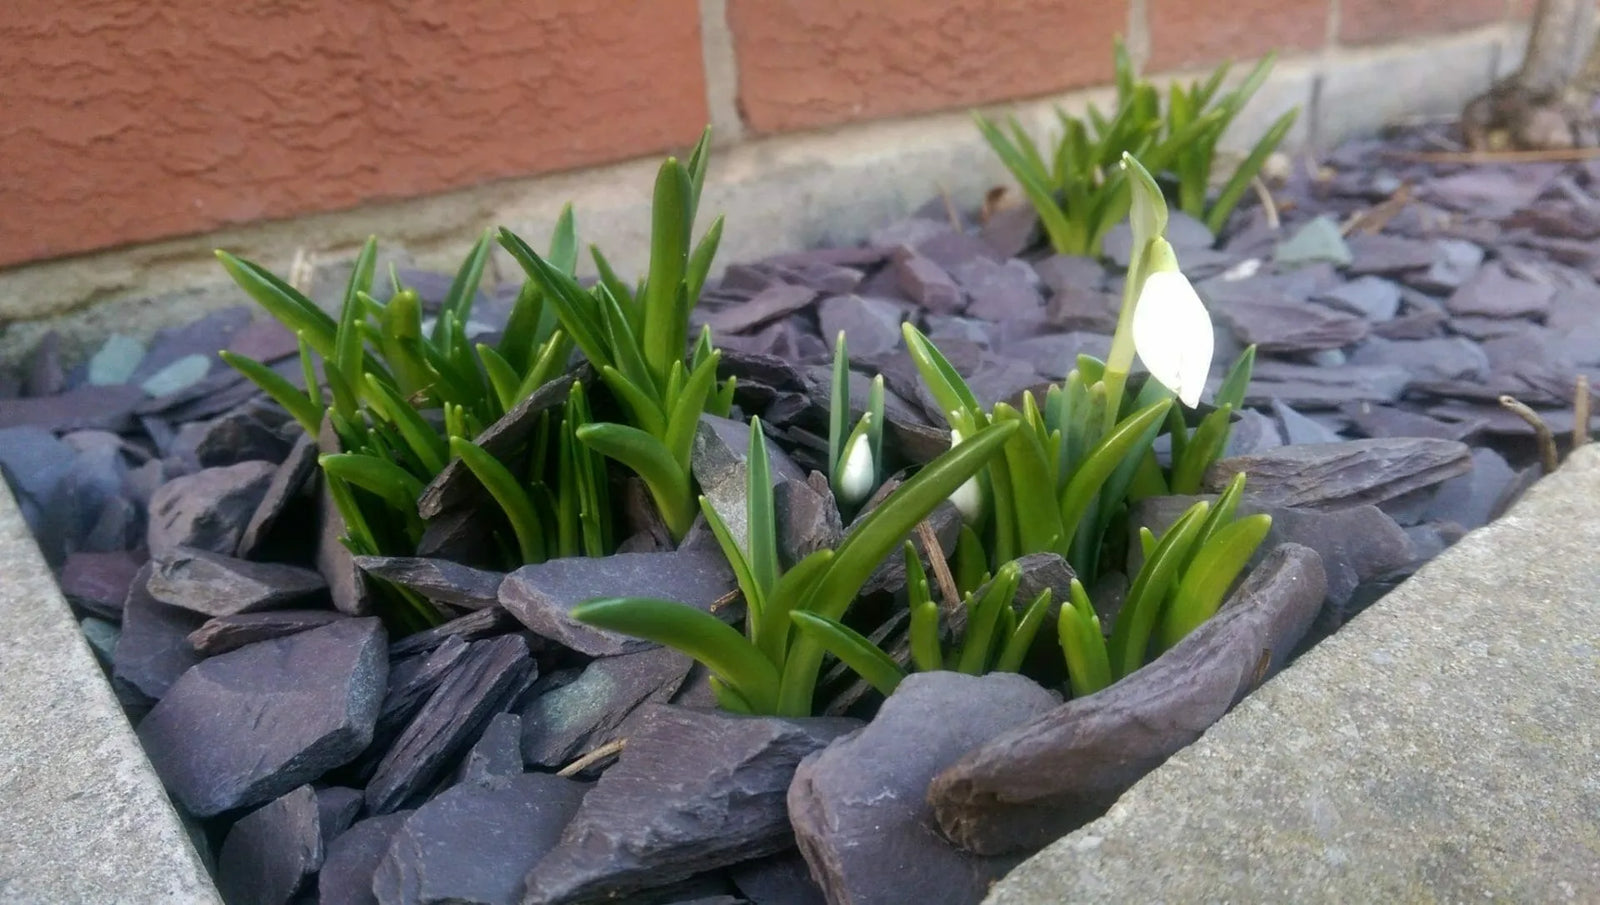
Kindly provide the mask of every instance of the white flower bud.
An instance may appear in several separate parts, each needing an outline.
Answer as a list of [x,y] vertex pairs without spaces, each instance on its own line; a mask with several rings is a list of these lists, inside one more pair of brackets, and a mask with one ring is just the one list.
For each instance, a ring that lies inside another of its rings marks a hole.
[[965,482],[951,495],[950,500],[961,513],[964,521],[969,525],[975,524],[981,517],[983,513],[983,502],[980,484],[976,478],[971,478]]
[[866,499],[874,489],[876,482],[876,469],[867,435],[864,431],[855,435],[846,454],[837,490],[841,498],[849,505],[855,505]]
[[[974,524],[981,518],[983,511],[983,502],[981,486],[975,476],[965,482],[951,495],[950,500],[961,513],[964,521],[969,525]],[[951,449],[957,446],[963,439],[960,430],[951,428]]]

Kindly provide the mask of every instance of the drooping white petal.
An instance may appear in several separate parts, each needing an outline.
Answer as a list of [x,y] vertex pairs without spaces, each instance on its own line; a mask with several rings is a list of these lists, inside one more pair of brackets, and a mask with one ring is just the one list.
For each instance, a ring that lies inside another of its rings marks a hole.
[[967,480],[951,495],[950,500],[956,507],[961,514],[964,522],[969,525],[977,524],[983,513],[983,503],[981,487],[976,477]]
[[850,505],[858,504],[868,496],[874,488],[876,481],[875,465],[867,435],[863,432],[858,434],[850,445],[841,474],[839,490],[840,496]]
[[[951,496],[950,500],[962,515],[963,521],[969,525],[976,524],[982,516],[983,508],[982,489],[976,476],[965,481]],[[962,435],[959,429],[951,428],[951,449],[962,443]]]
[[1133,314],[1132,331],[1136,353],[1155,379],[1176,393],[1185,406],[1192,408],[1198,404],[1210,367],[1214,349],[1214,336],[1210,316],[1188,279],[1179,271],[1158,271],[1148,275],[1142,288]]

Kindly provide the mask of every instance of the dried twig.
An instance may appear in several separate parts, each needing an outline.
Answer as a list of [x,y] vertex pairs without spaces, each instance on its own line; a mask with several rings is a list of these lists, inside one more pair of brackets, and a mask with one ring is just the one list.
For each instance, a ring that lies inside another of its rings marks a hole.
[[943,610],[948,617],[960,604],[959,593],[942,551],[942,547],[929,521],[925,519],[917,525],[916,532],[935,575],[935,579],[945,603]]
[[557,772],[558,776],[571,777],[597,763],[620,753],[625,747],[627,739],[617,739],[600,746],[575,760]]
[[1461,152],[1461,147],[1460,143],[1449,140],[1435,133],[1430,132],[1426,132],[1421,135],[1423,141],[1445,153],[1457,153]]
[[1273,230],[1280,229],[1280,221],[1277,206],[1268,187],[1258,174],[1252,177],[1251,185],[1262,206],[1268,227]]
[[953,229],[957,232],[963,232],[964,229],[950,193],[944,184],[941,182],[936,184],[943,202],[944,207]]
[[742,591],[736,588],[729,591],[711,603],[709,611],[714,613],[742,598]]
[[1008,190],[1006,186],[992,186],[985,194],[982,206],[979,213],[978,220],[980,225],[986,225],[996,214],[1013,206],[1012,200],[1008,198]]
[[1549,474],[1555,472],[1558,466],[1558,457],[1553,435],[1547,423],[1533,410],[1523,403],[1509,395],[1501,395],[1498,402],[1506,409],[1515,414],[1533,428],[1539,445],[1544,473]]
[[1573,406],[1574,414],[1574,424],[1572,434],[1572,448],[1575,450],[1587,442],[1590,418],[1590,393],[1588,375],[1580,374],[1576,376],[1574,402]]
[[1382,230],[1404,207],[1411,199],[1411,187],[1409,183],[1403,183],[1388,198],[1371,207],[1353,214],[1341,229],[1341,235],[1348,236],[1357,231],[1368,233],[1376,233]]
[[1447,125],[1455,123],[1459,117],[1457,113],[1427,113],[1423,114],[1407,114],[1395,117],[1388,121],[1389,125],[1397,127],[1414,127],[1430,125]]

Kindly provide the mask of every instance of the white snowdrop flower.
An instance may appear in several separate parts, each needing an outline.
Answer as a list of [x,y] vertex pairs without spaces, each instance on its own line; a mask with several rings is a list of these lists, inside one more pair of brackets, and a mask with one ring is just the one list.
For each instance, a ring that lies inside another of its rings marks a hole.
[[1197,405],[1209,372],[1214,350],[1214,338],[1211,317],[1187,277],[1177,270],[1159,270],[1148,275],[1141,289],[1132,318],[1132,332],[1135,350],[1153,377],[1176,394],[1185,406],[1193,408]]
[[876,470],[868,438],[865,432],[857,433],[846,454],[844,465],[841,471],[838,491],[841,497],[850,505],[858,504],[870,495],[875,486]]
[[[983,511],[982,490],[977,478],[973,477],[964,482],[951,496],[950,500],[962,515],[964,522],[970,525],[975,523],[981,518]],[[955,448],[962,440],[961,432],[957,429],[951,429],[951,448]]]

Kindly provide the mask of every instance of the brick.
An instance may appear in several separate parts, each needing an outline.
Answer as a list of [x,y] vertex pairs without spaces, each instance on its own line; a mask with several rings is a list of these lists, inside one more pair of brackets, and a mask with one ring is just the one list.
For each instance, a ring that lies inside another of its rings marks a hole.
[[1341,0],[1339,41],[1355,45],[1386,43],[1409,36],[1453,32],[1502,21],[1507,13],[1507,0],[1450,0],[1446,3],[1435,0]]
[[1329,0],[1147,0],[1147,17],[1151,48],[1147,71],[1155,72],[1210,67],[1227,60],[1254,60],[1274,50],[1281,54],[1319,49],[1326,43]]
[[950,0],[934,3],[918,0],[727,0],[728,15],[738,61],[740,103],[749,127],[764,133],[798,130],[857,120],[924,112],[1051,93],[1110,81],[1112,37],[1127,30],[1127,0]]
[[15,0],[0,21],[0,157],[6,169],[0,188],[0,266],[211,229],[227,224],[352,207],[369,201],[410,197],[512,177],[649,154],[691,143],[707,120],[696,0],[549,0],[509,3],[496,0],[324,3],[290,0],[238,4],[193,0]]

